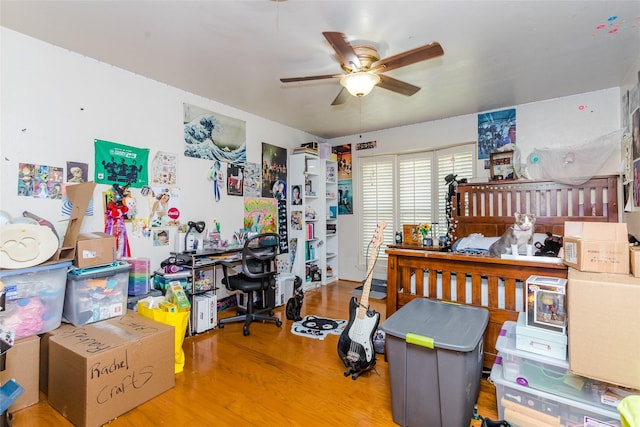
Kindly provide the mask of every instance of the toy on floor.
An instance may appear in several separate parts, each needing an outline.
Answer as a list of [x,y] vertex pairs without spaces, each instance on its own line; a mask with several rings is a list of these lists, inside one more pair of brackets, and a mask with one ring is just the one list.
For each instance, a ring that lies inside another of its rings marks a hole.
[[288,320],[298,321],[302,320],[301,311],[304,295],[302,287],[302,279],[297,275],[294,280],[294,296],[287,301],[286,308],[286,316]]

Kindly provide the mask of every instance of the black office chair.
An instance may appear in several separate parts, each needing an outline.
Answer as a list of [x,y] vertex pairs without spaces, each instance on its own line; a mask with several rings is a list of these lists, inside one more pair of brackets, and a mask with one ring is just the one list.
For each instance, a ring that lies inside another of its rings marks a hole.
[[[279,250],[280,235],[273,233],[263,233],[251,237],[246,240],[242,252],[242,272],[235,275],[228,274],[228,269],[233,268],[234,264],[225,262],[221,263],[224,275],[222,282],[229,291],[243,291],[246,304],[246,313],[227,318],[221,318],[218,323],[219,328],[223,328],[225,323],[244,321],[243,334],[248,337],[250,323],[254,321],[274,321],[277,327],[281,327],[282,323],[280,319],[273,316],[273,310],[267,294],[270,289],[275,289],[275,277],[277,273],[275,266],[275,260]],[[262,303],[264,307],[255,312],[254,299],[255,294],[262,297]]]

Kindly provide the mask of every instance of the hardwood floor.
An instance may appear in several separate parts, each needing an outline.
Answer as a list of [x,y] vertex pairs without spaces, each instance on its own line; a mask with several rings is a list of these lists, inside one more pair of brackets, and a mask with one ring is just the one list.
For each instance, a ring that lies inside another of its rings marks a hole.
[[[337,353],[338,336],[329,336],[324,341],[290,334],[291,321],[286,320],[284,306],[276,309],[284,325],[279,329],[273,324],[252,323],[250,336],[246,337],[242,335],[242,323],[232,323],[200,335],[186,338],[184,346],[186,361],[184,372],[176,375],[176,387],[112,421],[112,427],[152,425],[191,426],[395,426],[392,416],[388,363],[379,354],[376,370],[364,375],[355,381],[343,375],[344,367]],[[336,319],[348,319],[348,304],[350,293],[360,283],[341,281],[306,293],[301,315],[315,314]],[[13,427],[38,426],[72,426],[69,422],[46,403],[46,395],[41,394],[41,403],[13,413]],[[477,411],[482,416],[497,419],[495,387],[483,377]],[[380,313],[384,322],[385,301],[370,299],[371,306]],[[235,314],[235,310],[218,314],[223,317]],[[472,420],[469,425],[480,426],[480,420]]]

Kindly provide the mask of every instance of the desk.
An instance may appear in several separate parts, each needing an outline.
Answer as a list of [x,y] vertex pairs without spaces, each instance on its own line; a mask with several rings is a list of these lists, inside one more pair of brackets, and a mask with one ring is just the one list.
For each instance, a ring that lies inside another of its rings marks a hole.
[[[204,249],[190,252],[174,253],[170,253],[172,257],[180,258],[182,265],[186,270],[175,274],[182,280],[190,280],[190,286],[184,287],[189,298],[191,305],[191,314],[187,331],[189,336],[205,331],[196,329],[196,322],[198,314],[197,308],[194,303],[197,295],[201,295],[210,292],[217,297],[217,266],[222,262],[241,262],[242,246],[237,245],[218,248]],[[210,279],[211,283],[207,285],[205,274],[206,271],[211,271]],[[166,278],[171,275],[165,275]]]

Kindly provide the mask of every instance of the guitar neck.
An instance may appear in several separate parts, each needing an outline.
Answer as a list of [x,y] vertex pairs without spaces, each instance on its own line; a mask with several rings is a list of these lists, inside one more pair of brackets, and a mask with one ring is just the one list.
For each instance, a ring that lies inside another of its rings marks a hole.
[[366,275],[366,279],[364,284],[357,315],[358,318],[363,319],[365,316],[369,306],[369,297],[372,280],[373,272],[374,265],[377,257],[377,250],[374,250],[370,256],[368,260],[368,269]]

